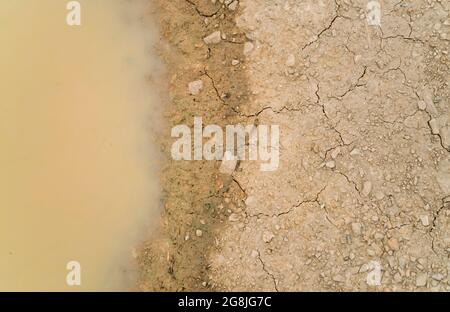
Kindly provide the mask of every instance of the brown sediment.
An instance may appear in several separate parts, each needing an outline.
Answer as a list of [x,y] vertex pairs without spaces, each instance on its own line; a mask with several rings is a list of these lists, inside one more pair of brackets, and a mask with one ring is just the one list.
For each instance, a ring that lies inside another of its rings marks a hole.
[[[209,1],[177,0],[173,1],[155,0],[156,10],[159,17],[161,32],[160,51],[167,68],[168,96],[165,102],[165,118],[167,123],[160,142],[166,162],[161,175],[162,201],[163,210],[160,223],[160,228],[142,247],[138,256],[140,274],[137,289],[147,291],[194,291],[210,290],[216,287],[208,282],[208,254],[215,241],[216,234],[232,212],[242,206],[243,193],[238,184],[229,176],[221,175],[218,170],[220,163],[215,161],[172,161],[170,150],[175,139],[171,138],[171,127],[184,123],[192,128],[194,116],[203,117],[203,124],[216,124],[221,126],[238,123],[241,118],[239,112],[240,107],[248,101],[248,88],[244,70],[243,46],[244,36],[234,23],[236,11],[232,11],[218,1],[215,5]],[[206,45],[202,39],[218,29],[227,36],[218,44]],[[203,80],[203,88],[197,96],[189,95],[188,83],[196,80]],[[232,60],[240,60],[238,65],[232,66]],[[196,235],[197,230],[201,230],[201,236]]]

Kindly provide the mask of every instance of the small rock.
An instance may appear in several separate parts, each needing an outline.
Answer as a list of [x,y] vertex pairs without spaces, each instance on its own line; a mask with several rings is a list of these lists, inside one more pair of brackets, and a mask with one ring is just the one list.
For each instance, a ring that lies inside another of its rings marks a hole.
[[425,227],[429,226],[429,217],[426,215],[422,215],[424,216],[420,216],[420,220],[423,226]]
[[236,169],[237,163],[237,158],[233,156],[232,152],[228,151],[226,151],[222,160],[221,167],[220,165],[219,171],[223,174],[227,174],[231,175],[234,171]]
[[421,273],[417,275],[416,280],[416,286],[418,287],[422,287],[426,286],[427,282],[427,277],[428,279],[427,273]]
[[397,272],[394,276],[394,281],[398,283],[400,283],[402,280],[402,276]]
[[424,102],[426,101],[420,100],[418,103],[418,109],[423,111],[426,110],[427,106],[428,105]]
[[192,95],[197,95],[199,94],[203,87],[203,82],[202,80],[199,80],[191,82],[188,85],[189,93]]
[[428,122],[431,129],[432,134],[436,135],[439,134],[439,124],[437,120],[437,119],[432,118],[434,119],[432,119]]
[[231,222],[235,222],[239,220],[239,216],[237,214],[233,213],[229,216],[229,221]]
[[219,31],[215,31],[203,39],[206,44],[215,44],[220,43],[222,38],[221,37],[221,32]]
[[341,151],[339,147],[337,148],[335,148],[331,153],[331,155],[330,153],[332,159],[336,159],[339,155]]
[[426,110],[433,116],[435,117],[436,116],[439,114],[437,109],[434,103],[433,98],[434,97],[433,94],[432,90],[428,88],[425,88],[422,93],[422,97],[425,102],[427,106]]
[[253,250],[251,252],[251,257],[254,258],[258,257],[259,253],[257,252],[259,251]]
[[253,196],[248,196],[245,201],[245,205],[248,207],[249,207],[255,204],[256,202],[256,198]]
[[434,275],[433,273],[432,278],[437,281],[442,281],[445,277],[443,274],[437,273],[435,274]]
[[296,62],[295,56],[292,54],[290,54],[287,59],[286,62],[286,66],[291,67],[295,66]]
[[445,126],[440,129],[441,138],[442,142],[442,144],[446,149],[450,149],[450,126]]
[[370,181],[366,181],[363,183],[362,194],[362,195],[366,197],[371,193],[372,187],[372,183]]
[[333,281],[340,283],[344,283],[345,282],[345,278],[343,276],[339,275],[336,275],[332,277]]
[[273,239],[275,237],[273,233],[268,231],[265,231],[263,234],[263,241],[266,243],[270,243]]
[[203,233],[202,230],[198,229],[196,231],[196,236],[198,237],[202,237]]
[[329,161],[325,163],[326,167],[331,169],[335,168],[336,164],[335,166],[335,161]]
[[232,3],[228,5],[228,7],[231,11],[235,11],[239,3],[238,1],[236,1],[232,2]]
[[231,64],[234,66],[238,65],[240,62],[239,60],[235,59],[233,60],[232,60]]
[[375,198],[378,200],[382,200],[385,196],[383,192],[379,191],[378,190],[375,194]]
[[417,259],[417,262],[423,266],[426,266],[427,264],[427,259],[425,258],[421,258]]
[[354,149],[350,152],[351,157],[352,156],[361,155],[361,151],[357,148],[356,148]]
[[361,234],[362,230],[362,225],[359,223],[352,223],[352,230],[354,234],[359,235]]
[[359,270],[359,273],[364,273],[368,271],[370,269],[369,264],[365,264],[361,265],[361,266]]
[[382,278],[381,270],[381,266],[379,262],[377,261],[370,261],[368,265],[368,269],[371,270],[367,275],[366,279],[366,283],[370,286],[380,286],[381,284],[381,276]]
[[245,42],[244,46],[244,50],[243,51],[245,55],[247,55],[251,53],[253,51],[254,47],[253,43],[249,42]]
[[387,245],[390,249],[394,251],[398,251],[399,249],[399,244],[397,239],[393,238],[392,238],[387,241]]

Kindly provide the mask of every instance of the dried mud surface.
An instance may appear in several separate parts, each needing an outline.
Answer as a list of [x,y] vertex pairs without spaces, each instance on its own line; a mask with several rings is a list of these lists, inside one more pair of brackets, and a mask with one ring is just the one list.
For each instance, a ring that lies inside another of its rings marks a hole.
[[[165,47],[161,52],[167,62],[170,95],[166,116],[171,127],[182,122],[192,126],[193,116],[202,116],[206,124],[280,124],[280,166],[276,172],[260,172],[258,162],[242,161],[232,176],[219,175],[217,162],[176,162],[170,160],[170,128],[162,141],[168,162],[162,178],[164,191],[161,233],[146,244],[139,256],[142,272],[139,288],[143,290],[228,290],[241,291],[358,290],[393,291],[450,290],[450,111],[449,94],[450,2],[433,0],[382,1],[382,22],[380,27],[368,26],[365,15],[367,0],[272,0],[209,1],[178,0],[161,2],[159,10]],[[205,86],[197,96],[189,95],[187,84],[200,78]],[[217,44],[205,44],[203,38],[218,30],[227,35]],[[369,282],[374,276],[378,283]]]

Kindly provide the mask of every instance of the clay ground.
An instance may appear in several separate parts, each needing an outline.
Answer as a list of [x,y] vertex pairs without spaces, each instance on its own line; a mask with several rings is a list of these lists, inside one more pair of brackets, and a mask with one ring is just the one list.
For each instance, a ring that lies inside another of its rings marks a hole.
[[[167,164],[161,178],[164,192],[160,233],[147,242],[139,255],[141,276],[138,287],[142,290],[199,290],[288,291],[311,290],[353,291],[450,290],[450,72],[450,2],[434,0],[381,0],[381,26],[369,26],[366,17],[367,0],[216,0],[161,0],[157,10],[161,22],[162,46],[161,51],[168,68],[167,130],[161,141]],[[241,161],[231,176],[219,173],[220,162],[204,161],[172,161],[170,155],[170,127],[184,123],[192,125],[194,116],[202,116],[205,124],[260,124],[280,126],[280,165],[276,172],[261,172],[257,161]],[[203,88],[195,95],[189,94],[188,83],[199,80],[203,81]],[[218,30],[222,36],[212,42],[203,39]]]

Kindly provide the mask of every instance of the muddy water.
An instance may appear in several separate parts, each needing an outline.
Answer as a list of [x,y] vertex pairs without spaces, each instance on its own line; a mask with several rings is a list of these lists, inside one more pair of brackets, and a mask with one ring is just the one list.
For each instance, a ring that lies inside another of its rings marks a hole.
[[[156,38],[156,31],[148,16],[144,16],[150,4],[145,0],[81,0],[81,26],[68,26],[66,22],[67,9],[65,0],[16,0],[0,1],[0,290],[107,290],[128,288],[132,279],[132,250],[157,211],[156,156],[151,131],[157,119],[158,103],[157,93],[149,78],[154,77],[159,66],[151,48]],[[81,267],[81,286],[68,286],[66,282],[68,261],[77,261]]]

